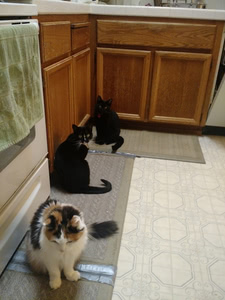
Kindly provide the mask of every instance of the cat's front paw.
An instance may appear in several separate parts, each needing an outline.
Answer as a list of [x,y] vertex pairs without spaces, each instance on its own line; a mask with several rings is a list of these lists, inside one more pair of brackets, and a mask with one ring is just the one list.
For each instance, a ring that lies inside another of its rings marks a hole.
[[72,273],[68,274],[66,274],[66,276],[67,280],[72,281],[78,281],[80,278],[80,273],[77,271],[73,271]]
[[56,289],[60,287],[61,285],[61,279],[59,278],[57,278],[53,280],[50,280],[49,284],[52,289]]
[[104,140],[101,138],[96,137],[95,139],[95,143],[101,145],[105,144],[104,143]]

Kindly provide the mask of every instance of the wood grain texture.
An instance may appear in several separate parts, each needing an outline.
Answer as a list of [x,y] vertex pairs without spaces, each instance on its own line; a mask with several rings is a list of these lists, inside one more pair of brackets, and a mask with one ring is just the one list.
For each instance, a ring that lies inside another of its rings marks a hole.
[[91,87],[90,78],[90,49],[88,48],[73,55],[73,80],[74,90],[73,113],[73,121],[76,125],[80,126],[84,125],[90,116],[90,85]]
[[[65,52],[61,47],[65,47],[64,41],[65,37],[63,33],[57,38],[53,37],[58,53],[56,57],[50,58],[46,62],[42,61],[42,67],[47,69],[56,65],[67,57],[72,60],[71,81],[67,82],[62,71],[59,67],[62,84],[61,90],[66,90],[61,94],[69,95],[72,100],[64,102],[64,96],[61,97],[61,105],[65,105],[65,111],[69,108],[71,121],[83,125],[91,114],[88,110],[88,101],[86,102],[88,92],[84,87],[90,86],[91,110],[92,115],[97,94],[101,94],[105,98],[113,97],[113,108],[118,112],[122,122],[134,127],[166,131],[170,132],[175,130],[201,133],[201,127],[205,125],[216,70],[224,23],[223,21],[196,20],[186,19],[144,17],[107,16],[67,14],[69,15],[44,15],[34,16],[42,23],[64,24],[76,28],[71,30],[70,41]],[[161,57],[159,63],[156,53],[160,51],[174,53],[187,52],[191,55],[197,53],[202,55],[211,53],[212,57],[208,78],[203,79],[207,63],[203,60],[197,63],[187,59],[176,57],[168,59]],[[160,102],[152,109],[154,84],[158,85],[155,89],[155,102],[166,95],[165,78],[168,78],[168,90],[171,95],[170,99],[165,104],[165,112],[160,106]],[[182,79],[196,87],[198,82],[200,87],[199,93],[186,87],[176,92],[177,88],[173,81],[176,77],[182,83]],[[150,52],[149,58],[132,54],[127,55],[122,51]],[[107,52],[97,55],[97,42],[102,47],[109,47]],[[86,66],[90,54],[90,57],[90,84],[89,86]],[[178,93],[184,93],[182,99],[188,100],[186,106],[178,101]],[[57,75],[52,73],[50,80],[52,88],[50,94],[53,93],[54,81]],[[200,117],[195,115],[194,110],[196,110],[196,103],[201,106]],[[59,34],[52,29],[48,37],[47,42],[51,41],[51,35]],[[50,125],[47,120],[48,136],[54,136],[54,130],[49,132]],[[90,53],[83,51],[87,54],[80,55],[81,50],[85,50],[86,47],[90,47]],[[90,41],[87,40],[87,28],[90,23]],[[156,72],[162,72],[162,79],[156,80]],[[174,106],[174,117],[169,109],[169,103]],[[60,117],[61,106],[57,105],[59,110],[56,114]],[[186,77],[182,70],[187,64]],[[45,102],[49,102],[49,98],[45,97]],[[192,76],[190,69],[195,70]],[[45,85],[45,96],[48,91]],[[40,42],[42,38],[42,30],[41,29]],[[61,136],[67,135],[61,131]],[[207,82],[204,91],[204,82]],[[191,109],[188,105],[195,106]],[[100,70],[100,75],[96,70]],[[67,126],[64,131],[68,131]],[[46,27],[46,31],[50,29]]]
[[153,75],[152,90],[150,102],[149,120],[153,121],[178,124],[200,125],[200,123],[202,108],[205,98],[205,92],[208,80],[212,54],[183,53],[179,52],[156,51]]
[[78,15],[39,15],[38,18],[40,25],[40,33],[41,49],[42,67],[44,82],[44,99],[46,111],[46,117],[50,171],[53,172],[53,160],[56,149],[61,142],[65,140],[72,131],[72,123],[77,123],[82,125],[90,118],[90,49],[85,49],[90,42],[90,24],[88,15]]
[[90,44],[90,30],[89,23],[80,23],[79,24],[73,24],[71,25],[72,27],[74,25],[74,29],[73,27],[71,31],[72,45],[72,51],[80,49],[86,47]]
[[198,126],[194,126],[189,124],[183,125],[185,124],[178,124],[154,122],[147,122],[131,120],[127,120],[121,119],[120,123],[122,128],[138,130],[145,130],[162,132],[175,133],[187,134],[202,135],[202,127]]
[[147,97],[147,93],[149,81],[149,77],[151,57],[151,52],[149,51],[131,50],[103,48],[97,48],[97,95],[101,95],[104,100],[111,98],[113,99],[112,108],[118,113],[121,118],[127,119],[144,120],[145,116]]
[[91,113],[92,117],[94,114],[94,110],[96,99],[96,76],[97,78],[96,69],[97,71],[96,62],[97,42],[96,33],[97,35],[96,28],[96,16],[91,15],[90,18],[90,48],[91,50],[90,57],[91,81],[91,91],[90,95],[91,101]]
[[213,49],[214,38],[216,30],[216,25],[189,24],[181,23],[146,22],[134,21],[117,21],[97,20],[97,41],[102,44],[123,45],[136,45],[156,47],[186,48],[189,49]]
[[40,20],[38,21],[41,22],[47,22],[64,21],[68,21],[72,23],[76,22],[79,23],[89,22],[89,15],[87,14],[50,14],[47,15],[43,14],[44,15],[33,16],[32,18]]
[[47,127],[48,147],[50,166],[50,171],[54,170],[53,169],[53,163],[55,151],[59,144],[63,142],[72,131],[72,114],[73,88],[72,65],[72,58],[70,57],[48,67],[43,70],[44,78],[45,105],[46,111]]
[[41,22],[40,25],[40,29],[41,53],[42,61],[43,63],[51,60],[65,54],[70,52],[71,50],[71,35],[70,22],[68,21],[61,21],[57,22]]

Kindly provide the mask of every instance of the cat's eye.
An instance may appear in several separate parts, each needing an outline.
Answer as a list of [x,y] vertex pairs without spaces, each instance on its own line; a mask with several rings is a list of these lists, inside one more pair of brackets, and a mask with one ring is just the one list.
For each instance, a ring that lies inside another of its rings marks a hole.
[[82,135],[77,136],[81,139],[82,137]]

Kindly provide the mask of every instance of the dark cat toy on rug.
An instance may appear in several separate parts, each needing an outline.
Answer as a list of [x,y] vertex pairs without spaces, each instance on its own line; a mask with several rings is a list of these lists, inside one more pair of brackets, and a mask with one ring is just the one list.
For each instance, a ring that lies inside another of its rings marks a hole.
[[54,168],[64,189],[68,192],[73,193],[96,194],[100,194],[109,192],[112,188],[111,184],[109,181],[102,179],[101,180],[105,186],[103,187],[99,187],[89,186],[90,180],[90,169],[88,163],[85,159],[88,152],[88,147],[83,143],[88,143],[92,138],[92,126],[88,125],[81,127],[72,124],[73,131],[64,142],[60,144],[56,151],[55,155],[54,164]]
[[96,127],[97,135],[95,142],[100,145],[105,144],[110,144],[115,143],[112,147],[112,153],[116,153],[117,149],[121,147],[124,142],[124,138],[120,136],[120,123],[119,118],[116,112],[111,109],[112,99],[107,100],[105,101],[99,96],[98,95],[96,106],[95,104],[95,109],[94,118]]
[[80,279],[80,273],[73,268],[85,248],[89,237],[93,237],[97,239],[107,238],[117,233],[118,229],[117,225],[115,221],[108,221],[100,223],[94,223],[90,225],[86,225],[84,221],[83,214],[74,205],[62,203],[56,200],[51,200],[49,199],[40,205],[34,215],[30,225],[30,229],[27,238],[27,255],[28,261],[33,270],[39,273],[48,273],[50,278],[49,284],[52,289],[58,289],[61,285],[61,271],[63,271],[67,280],[76,281]]

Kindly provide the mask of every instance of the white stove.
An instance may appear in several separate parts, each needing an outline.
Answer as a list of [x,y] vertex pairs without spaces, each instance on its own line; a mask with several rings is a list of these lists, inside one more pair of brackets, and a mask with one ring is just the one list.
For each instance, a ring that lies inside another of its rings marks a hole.
[[[47,147],[46,130],[45,117],[43,116],[41,120],[36,123],[27,137],[18,143],[0,152],[0,273],[2,272],[23,238],[29,226],[32,217],[37,207],[49,197],[50,193],[49,172],[47,156]],[[15,24],[19,24],[25,26],[31,22],[38,26],[38,21],[30,19],[22,19],[16,20],[0,20],[0,26],[17,26]],[[0,13],[2,5],[0,2]],[[41,100],[43,104],[43,94]]]

